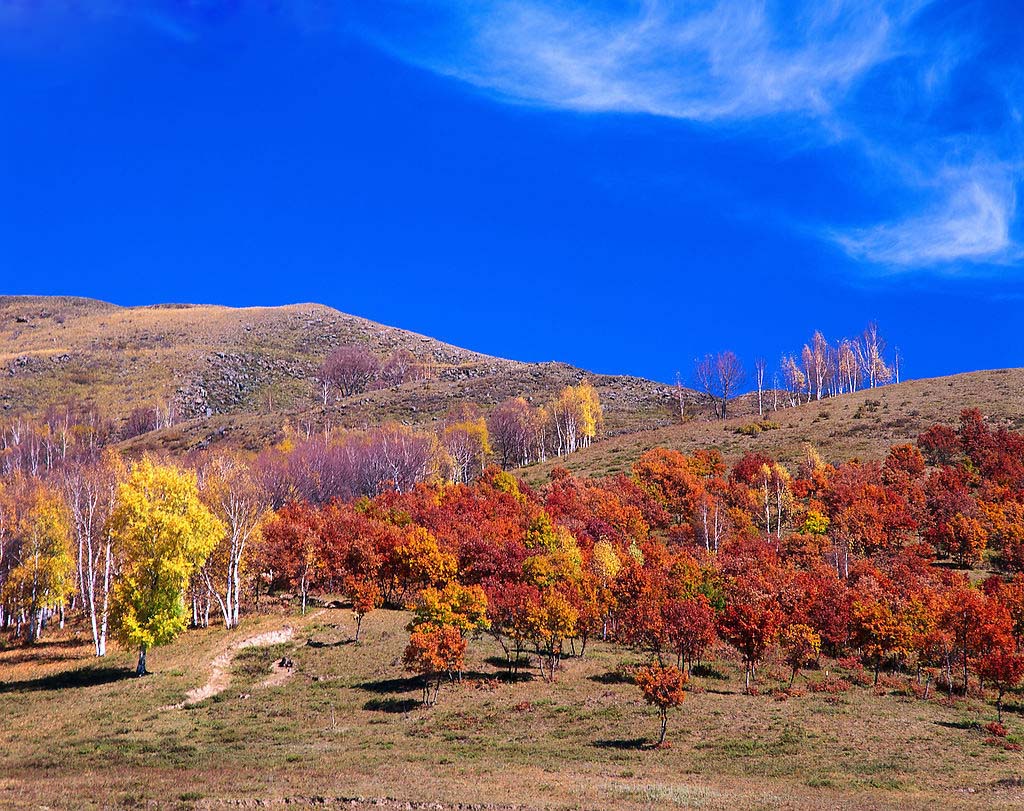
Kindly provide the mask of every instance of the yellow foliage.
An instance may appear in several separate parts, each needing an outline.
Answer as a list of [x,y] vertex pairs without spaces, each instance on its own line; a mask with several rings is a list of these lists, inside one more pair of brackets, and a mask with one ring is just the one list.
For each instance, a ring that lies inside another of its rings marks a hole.
[[594,546],[591,565],[593,573],[603,585],[607,585],[616,577],[621,569],[622,563],[610,542],[602,540],[597,542]]
[[116,636],[122,643],[143,649],[167,643],[185,628],[184,594],[194,573],[204,562],[226,531],[226,526],[201,502],[195,474],[169,465],[158,465],[146,457],[131,468],[127,480],[119,485],[116,502],[109,521],[109,528],[122,563],[122,574],[112,594],[112,623]]

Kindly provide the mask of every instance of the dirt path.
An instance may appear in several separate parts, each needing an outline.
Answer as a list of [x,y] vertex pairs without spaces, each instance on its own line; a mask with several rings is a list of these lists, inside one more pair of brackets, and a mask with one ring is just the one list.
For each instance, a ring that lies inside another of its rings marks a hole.
[[[194,705],[225,690],[230,682],[232,662],[239,651],[251,647],[265,647],[290,641],[294,635],[293,626],[287,625],[280,630],[265,632],[248,638],[229,646],[212,660],[210,677],[206,683],[187,692],[183,701],[164,709],[178,709]],[[279,663],[275,661],[270,677],[258,686],[265,687],[283,683],[289,676],[292,669],[279,667]]]

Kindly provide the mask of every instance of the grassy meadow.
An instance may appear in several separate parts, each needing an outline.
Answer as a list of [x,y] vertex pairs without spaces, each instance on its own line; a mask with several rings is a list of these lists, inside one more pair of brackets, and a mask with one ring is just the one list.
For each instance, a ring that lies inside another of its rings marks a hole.
[[[355,644],[352,616],[346,609],[318,609],[303,617],[278,614],[248,617],[236,632],[215,628],[187,632],[175,644],[152,652],[150,678],[132,679],[133,652],[116,651],[104,660],[91,659],[84,629],[55,630],[33,648],[10,646],[0,652],[0,808],[203,808],[331,805],[358,808],[542,808],[549,809],[772,808],[1019,808],[1024,802],[1024,756],[1013,744],[1024,731],[1024,704],[1008,696],[1009,749],[993,740],[983,728],[996,714],[980,696],[915,698],[912,676],[886,676],[876,689],[864,673],[844,671],[833,661],[798,677],[792,694],[785,691],[789,675],[781,664],[768,662],[759,674],[758,695],[742,695],[742,669],[724,646],[689,685],[685,704],[669,716],[669,747],[656,750],[657,712],[645,705],[627,673],[639,656],[619,647],[591,642],[584,658],[566,657],[552,685],[530,667],[516,683],[505,680],[502,650],[487,636],[471,643],[464,683],[443,686],[436,707],[419,706],[420,683],[402,670],[406,612],[378,610],[364,620],[364,639]],[[230,644],[289,623],[296,630],[291,642],[236,651],[226,690],[192,707],[176,707],[186,692],[210,678],[210,662]],[[264,686],[273,664],[284,655],[293,659],[292,675],[277,686]]]

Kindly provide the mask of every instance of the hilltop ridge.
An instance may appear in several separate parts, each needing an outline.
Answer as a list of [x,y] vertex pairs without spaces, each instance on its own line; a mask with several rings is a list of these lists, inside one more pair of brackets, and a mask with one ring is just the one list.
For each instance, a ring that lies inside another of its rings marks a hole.
[[[10,416],[39,414],[49,406],[71,399],[94,405],[116,421],[123,421],[137,407],[157,407],[175,412],[177,423],[148,437],[142,442],[181,450],[209,440],[229,438],[238,445],[257,448],[278,438],[284,422],[361,426],[392,419],[414,424],[435,421],[455,405],[470,401],[486,407],[520,394],[537,403],[553,398],[559,389],[587,377],[597,387],[605,407],[608,435],[671,424],[677,415],[676,391],[670,386],[636,377],[594,374],[560,362],[528,363],[494,357],[315,304],[236,308],[197,304],[165,304],[128,307],[77,297],[0,296],[0,414]],[[317,383],[318,369],[331,350],[345,344],[360,344],[381,357],[397,350],[407,351],[430,370],[428,379],[412,381],[323,404]],[[705,400],[691,391],[691,401],[698,405]]]

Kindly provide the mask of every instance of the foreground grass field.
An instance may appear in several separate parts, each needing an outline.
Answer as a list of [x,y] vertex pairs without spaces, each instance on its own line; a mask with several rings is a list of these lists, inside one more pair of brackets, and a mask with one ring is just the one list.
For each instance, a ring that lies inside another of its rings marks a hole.
[[[592,643],[584,658],[567,658],[554,685],[534,676],[512,684],[500,679],[503,663],[498,646],[487,637],[471,644],[468,673],[463,685],[443,687],[436,708],[419,707],[420,684],[402,671],[405,612],[377,611],[364,621],[364,642],[352,643],[354,627],[348,610],[326,609],[304,617],[253,616],[236,632],[194,631],[150,658],[156,675],[140,680],[129,677],[134,655],[119,651],[100,663],[88,657],[87,641],[70,630],[32,648],[10,647],[0,653],[0,808],[237,807],[333,804],[346,807],[431,808],[890,808],[1021,807],[1024,802],[1024,755],[994,744],[983,728],[995,711],[979,698],[926,701],[912,697],[908,677],[892,677],[877,689],[868,684],[833,693],[808,689],[827,677],[821,670],[798,678],[796,696],[781,694],[789,674],[769,665],[759,679],[760,696],[743,696],[740,671],[722,648],[705,676],[692,679],[685,705],[670,717],[669,749],[651,750],[658,719],[621,671],[639,659],[621,648]],[[210,663],[230,645],[289,623],[295,634],[286,644],[237,650],[226,690],[190,708],[173,707],[210,677]],[[286,654],[295,662],[291,677],[265,687],[273,663]],[[1024,733],[1024,708],[1013,697],[1006,718],[1011,735]],[[832,681],[840,675],[832,663],[825,666]]]

